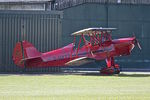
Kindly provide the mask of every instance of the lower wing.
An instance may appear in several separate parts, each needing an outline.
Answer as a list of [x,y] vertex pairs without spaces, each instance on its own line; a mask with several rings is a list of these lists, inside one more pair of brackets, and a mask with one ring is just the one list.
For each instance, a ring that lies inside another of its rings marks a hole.
[[70,61],[65,64],[65,65],[70,66],[79,66],[85,64],[90,63],[95,61],[95,59],[85,57],[81,57]]

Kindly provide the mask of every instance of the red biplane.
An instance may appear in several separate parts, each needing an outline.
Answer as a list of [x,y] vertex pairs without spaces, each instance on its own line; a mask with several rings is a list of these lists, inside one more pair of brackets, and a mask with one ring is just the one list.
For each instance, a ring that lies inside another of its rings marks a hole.
[[[103,74],[119,74],[120,72],[120,68],[118,64],[115,64],[114,57],[121,56],[130,55],[131,52],[135,45],[136,44],[137,44],[141,50],[141,48],[136,38],[135,37],[123,38],[112,40],[110,33],[114,30],[116,30],[116,28],[103,28],[99,27],[101,28],[89,28],[85,29],[72,33],[74,37],[74,42],[64,47],[51,51],[44,53],[39,52],[32,44],[26,41],[22,41],[17,43],[14,49],[13,56],[13,60],[16,65],[22,67],[22,68],[41,67],[63,66],[77,66],[91,62],[105,60],[107,65],[107,67],[101,69],[100,72]],[[78,43],[76,38],[78,36],[80,37]]]

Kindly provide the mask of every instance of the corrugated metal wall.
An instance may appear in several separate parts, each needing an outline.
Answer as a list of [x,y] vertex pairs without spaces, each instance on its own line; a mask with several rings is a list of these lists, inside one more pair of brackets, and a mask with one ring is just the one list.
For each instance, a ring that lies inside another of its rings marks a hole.
[[[64,11],[63,26],[63,44],[66,44],[72,41],[72,37],[69,37],[71,32],[77,31],[84,28],[93,27],[113,27],[118,28],[118,30],[112,34],[114,39],[115,38],[126,37],[133,36],[134,33],[140,42],[142,47],[141,51],[136,48],[135,48],[133,52],[130,56],[124,57],[120,57],[116,59],[116,62],[120,64],[122,66],[120,67],[129,68],[135,68],[139,69],[146,68],[150,69],[150,47],[149,49],[150,43],[150,14],[149,12],[150,6],[146,5],[128,5],[124,4],[120,5],[112,4],[105,5],[105,4],[88,3],[62,10]],[[95,64],[89,66],[87,65],[83,67],[91,67],[91,68],[95,67]]]
[[[55,49],[61,46],[61,41],[62,25],[61,20],[62,22],[62,12],[58,11],[43,11],[45,12],[39,11],[0,11],[0,72],[17,72],[23,70],[14,65],[12,59],[12,55],[13,49],[16,43],[17,42],[23,40],[27,40],[34,44],[36,48],[40,51],[44,52]],[[25,69],[30,72],[38,71],[42,72],[54,71],[59,71],[59,68],[40,68],[36,69]]]

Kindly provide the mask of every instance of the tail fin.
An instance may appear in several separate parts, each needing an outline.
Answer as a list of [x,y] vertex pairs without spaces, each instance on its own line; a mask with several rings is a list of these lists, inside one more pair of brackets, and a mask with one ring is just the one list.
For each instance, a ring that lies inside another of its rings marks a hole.
[[28,59],[38,57],[42,54],[41,53],[37,51],[37,49],[30,43],[26,41],[20,41],[22,42],[18,42],[15,47],[13,53],[13,59],[14,63],[18,66],[23,67],[25,66],[25,63],[23,59]]

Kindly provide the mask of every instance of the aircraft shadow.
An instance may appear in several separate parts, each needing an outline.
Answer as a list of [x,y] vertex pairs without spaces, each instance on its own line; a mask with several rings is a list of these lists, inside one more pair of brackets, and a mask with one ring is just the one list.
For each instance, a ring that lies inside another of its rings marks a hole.
[[98,73],[86,73],[81,75],[86,76],[110,76],[123,77],[150,77],[150,74],[122,74],[124,73],[118,74],[106,75]]

